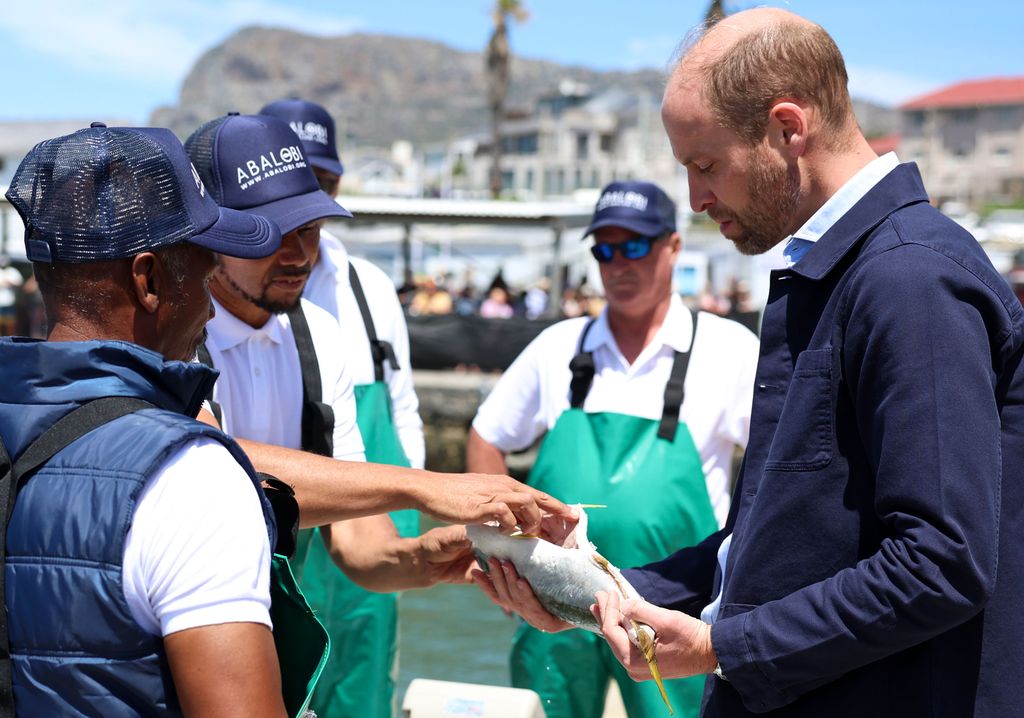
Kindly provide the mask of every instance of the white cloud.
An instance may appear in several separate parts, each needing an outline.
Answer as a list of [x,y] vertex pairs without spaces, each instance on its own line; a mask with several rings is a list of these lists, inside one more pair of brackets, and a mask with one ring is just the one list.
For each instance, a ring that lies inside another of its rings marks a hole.
[[850,94],[855,98],[867,100],[889,106],[895,106],[916,96],[932,91],[940,84],[933,79],[892,70],[874,67],[847,65]]
[[206,0],[179,0],[169,3],[153,3],[128,0],[91,0],[86,5],[78,0],[43,0],[39,2],[8,3],[0,14],[0,28],[21,44],[80,69],[95,71],[112,78],[150,79],[154,84],[180,81],[201,53],[242,26],[255,24],[288,28],[319,35],[345,34],[361,26],[360,20],[306,11],[283,0],[228,0],[221,2]]

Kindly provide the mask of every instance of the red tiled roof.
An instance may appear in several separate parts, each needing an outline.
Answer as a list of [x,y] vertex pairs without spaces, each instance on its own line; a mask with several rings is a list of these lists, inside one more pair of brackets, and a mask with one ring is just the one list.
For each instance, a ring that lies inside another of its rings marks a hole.
[[868,143],[872,150],[879,156],[898,149],[902,136],[898,133],[892,133],[890,134],[870,139],[869,138]]
[[913,99],[899,106],[902,110],[1002,105],[1024,104],[1024,76],[969,80],[951,85]]

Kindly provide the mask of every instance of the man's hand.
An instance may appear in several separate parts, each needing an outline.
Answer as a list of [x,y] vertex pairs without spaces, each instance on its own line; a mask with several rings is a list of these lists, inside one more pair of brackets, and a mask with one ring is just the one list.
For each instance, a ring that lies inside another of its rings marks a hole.
[[655,647],[659,670],[663,678],[679,678],[713,672],[718,663],[711,642],[709,625],[682,612],[664,609],[640,600],[630,599],[622,600],[616,593],[597,592],[597,604],[591,608],[612,651],[634,681],[651,680],[649,668],[640,650],[630,641],[626,628],[629,619],[650,626],[656,633]]
[[543,531],[542,520],[545,513],[551,516],[544,525],[552,527],[559,523],[558,531],[564,536],[565,528],[574,526],[578,518],[576,510],[545,493],[536,490],[508,476],[485,474],[446,474],[425,472],[415,488],[421,510],[444,522],[469,524],[496,521],[503,532],[511,532],[518,527],[525,533],[538,534]]
[[470,569],[475,563],[471,543],[467,537],[464,526],[457,525],[433,528],[417,538],[418,546],[415,552],[417,569],[423,577],[422,587],[430,586],[439,583],[470,583]]
[[486,573],[479,569],[474,569],[471,575],[473,582],[495,603],[506,611],[518,613],[527,623],[544,632],[552,633],[574,628],[572,624],[565,622],[551,614],[541,605],[529,584],[518,575],[514,565],[510,562],[490,558],[488,562],[490,572]]

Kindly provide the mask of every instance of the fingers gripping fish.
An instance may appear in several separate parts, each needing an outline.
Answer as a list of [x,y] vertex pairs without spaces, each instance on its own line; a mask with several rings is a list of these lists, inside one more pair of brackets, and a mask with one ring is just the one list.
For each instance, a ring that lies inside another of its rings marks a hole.
[[[600,635],[602,630],[590,611],[597,591],[616,592],[623,598],[642,598],[617,568],[608,562],[586,538],[587,516],[580,508],[578,525],[562,547],[536,537],[519,534],[504,535],[494,526],[478,525],[466,527],[481,569],[489,571],[487,560],[492,557],[512,562],[520,576],[529,583],[542,606],[552,614],[567,622]],[[652,628],[630,619],[629,637],[644,656],[670,714],[674,712],[664,689],[655,654],[655,634]]]

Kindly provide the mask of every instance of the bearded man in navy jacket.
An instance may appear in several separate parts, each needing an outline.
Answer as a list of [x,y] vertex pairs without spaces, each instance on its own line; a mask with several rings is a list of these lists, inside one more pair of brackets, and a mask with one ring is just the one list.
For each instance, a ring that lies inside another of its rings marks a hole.
[[[638,681],[651,676],[622,626],[624,616],[647,623],[657,630],[657,656],[664,677],[707,673],[704,716],[1007,716],[1024,714],[1024,623],[1017,599],[1024,584],[1024,407],[1024,310],[972,236],[931,206],[916,167],[872,152],[853,118],[842,54],[824,29],[783,10],[758,9],[739,13],[713,26],[684,52],[668,83],[661,114],[676,157],[687,169],[692,209],[718,221],[722,234],[746,254],[760,254],[784,241],[788,268],[773,272],[763,323],[749,442],[730,517],[723,531],[658,563],[623,572],[648,602],[627,602],[602,593],[594,610],[616,655]],[[513,575],[495,587],[499,599],[548,631],[566,627],[538,609],[530,591]]]

